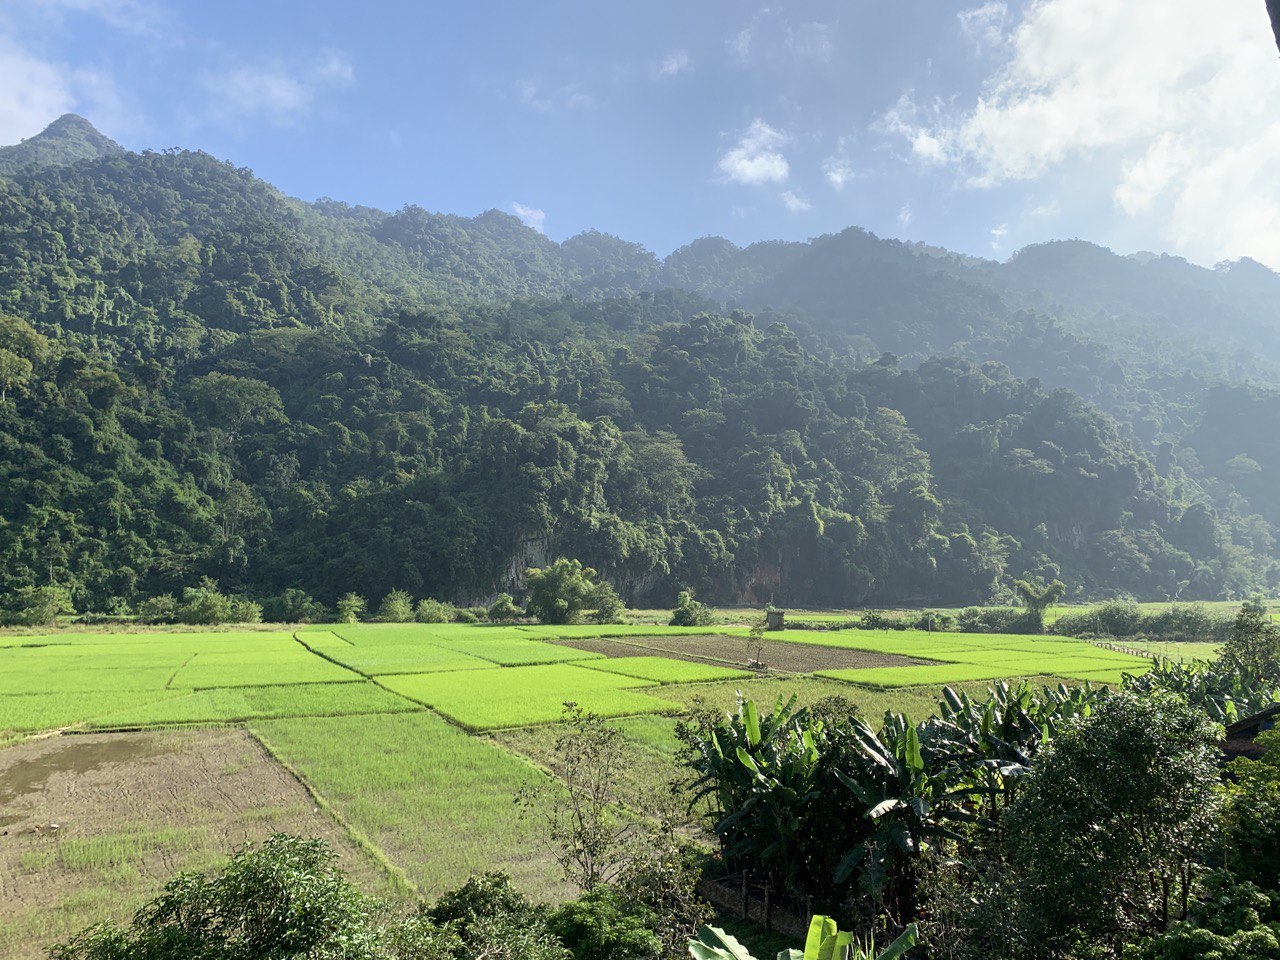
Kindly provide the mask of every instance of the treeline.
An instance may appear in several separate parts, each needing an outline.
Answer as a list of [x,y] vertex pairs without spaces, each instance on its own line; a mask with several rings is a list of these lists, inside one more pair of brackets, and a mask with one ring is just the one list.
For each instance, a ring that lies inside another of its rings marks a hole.
[[[246,172],[196,153],[114,154],[62,167],[35,167],[0,183],[0,596],[19,609],[21,591],[57,586],[79,611],[118,612],[216,580],[222,591],[263,605],[295,588],[331,608],[346,592],[380,598],[395,589],[472,604],[523,587],[523,570],[564,554],[594,566],[628,603],[666,605],[686,586],[706,600],[832,605],[983,602],[1009,593],[1010,571],[1070,582],[1081,595],[1211,598],[1274,588],[1278,574],[1265,521],[1213,507],[1209,494],[1177,464],[1157,466],[1113,419],[1071,393],[1014,377],[1004,365],[943,358],[907,368],[888,355],[868,362],[827,348],[799,325],[713,311],[695,295],[673,291],[591,302],[570,299],[504,300],[465,268],[488,270],[482,255],[458,256],[456,290],[414,261],[414,243],[389,242],[385,217],[290,202]],[[514,258],[517,242],[495,228],[486,256]],[[430,262],[459,247],[438,231]],[[607,274],[607,260],[581,258]]]

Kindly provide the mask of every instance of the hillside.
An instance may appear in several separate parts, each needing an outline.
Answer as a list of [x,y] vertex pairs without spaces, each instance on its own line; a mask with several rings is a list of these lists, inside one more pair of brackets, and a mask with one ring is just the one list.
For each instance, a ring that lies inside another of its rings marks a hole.
[[[248,172],[199,153],[106,151],[83,159],[28,160],[0,181],[0,544],[0,594],[56,582],[70,588],[80,609],[115,610],[208,578],[262,599],[296,586],[327,602],[350,589],[376,598],[394,588],[465,601],[519,586],[525,565],[569,553],[603,570],[630,601],[667,604],[682,585],[706,599],[838,604],[982,602],[1025,571],[1066,579],[1077,593],[1211,598],[1275,585],[1277,503],[1249,471],[1275,455],[1247,433],[1206,427],[1240,368],[1208,358],[1188,374],[1179,359],[1195,340],[1190,307],[1132,286],[1173,266],[1120,258],[1116,278],[1087,289],[1033,279],[1038,249],[1003,265],[952,257],[852,230],[799,245],[698,240],[663,260],[615,237],[589,232],[559,245],[497,210],[473,218],[293,201]],[[1209,310],[1222,307],[1235,336],[1272,328],[1269,273],[1252,263],[1191,273]],[[1165,322],[1173,355],[1144,358],[1123,323],[1088,325],[1111,289],[1123,317],[1185,309]]]
[[66,114],[54,121],[41,133],[18,144],[0,148],[0,173],[12,173],[29,166],[58,166],[123,153],[122,147],[99,132],[90,122],[75,114]]

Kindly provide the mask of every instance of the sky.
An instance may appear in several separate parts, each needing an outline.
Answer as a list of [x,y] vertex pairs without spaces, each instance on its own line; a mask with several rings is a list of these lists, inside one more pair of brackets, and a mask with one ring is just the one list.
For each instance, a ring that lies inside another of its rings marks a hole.
[[407,204],[466,216],[501,208],[557,240],[594,228],[639,242],[661,256],[699,236],[722,235],[740,244],[769,239],[802,240],[850,226],[1001,260],[1026,244],[1079,236],[1119,251],[1169,251],[1206,265],[1247,255],[1280,269],[1280,62],[1262,0],[802,0],[763,5],[746,0],[469,2],[288,0],[0,0],[0,143],[18,142],[65,112],[78,112],[130,149],[192,147],[248,167],[292,196],[335,199],[393,210]]

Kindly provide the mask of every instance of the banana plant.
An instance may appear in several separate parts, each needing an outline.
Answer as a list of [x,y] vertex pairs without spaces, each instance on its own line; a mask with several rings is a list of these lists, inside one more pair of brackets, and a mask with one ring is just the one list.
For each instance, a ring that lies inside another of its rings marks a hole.
[[983,701],[944,687],[937,717],[924,725],[922,736],[932,757],[952,767],[961,783],[955,796],[969,798],[976,809],[973,813],[953,812],[952,816],[994,830],[1002,812],[1011,802],[1019,779],[1029,772],[1035,753],[1066,721],[1089,714],[1103,691],[1086,682],[1082,687],[1041,688],[1038,693],[1025,680],[1014,687],[1002,680],[988,689],[988,695]]
[[[877,953],[873,937],[864,942],[855,940],[851,933],[839,931],[835,921],[825,916],[814,916],[811,922],[804,950],[786,950],[777,954],[777,960],[898,960],[916,943],[918,936],[917,925],[912,924],[882,952]],[[743,944],[720,928],[702,927],[698,938],[689,942],[689,951],[694,960],[756,960]]]
[[801,853],[801,832],[804,814],[817,799],[823,725],[802,710],[796,711],[794,697],[787,701],[778,700],[772,712],[762,715],[753,701],[744,700],[699,743],[694,765],[698,774],[693,803],[710,796],[716,805],[715,829],[727,860],[760,870],[766,880],[775,880],[786,886],[797,869]]
[[907,918],[915,916],[919,861],[934,841],[951,840],[962,842],[964,838],[945,824],[944,807],[958,778],[955,769],[926,759],[917,728],[904,715],[887,713],[883,729],[878,733],[861,720],[855,721],[852,732],[862,760],[847,770],[835,770],[836,777],[856,796],[861,815],[871,821],[872,833],[846,854],[837,867],[834,880],[840,884],[859,869],[869,890],[886,904],[892,915]]

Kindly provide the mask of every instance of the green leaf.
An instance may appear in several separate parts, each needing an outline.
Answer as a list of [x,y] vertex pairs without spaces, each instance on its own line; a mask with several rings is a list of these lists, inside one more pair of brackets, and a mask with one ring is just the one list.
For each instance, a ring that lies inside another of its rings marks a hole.
[[744,719],[745,729],[749,746],[753,747],[758,746],[761,740],[760,724],[758,712],[755,702],[748,700],[744,705]]
[[896,960],[903,955],[917,943],[918,931],[917,925],[913,923],[878,956],[875,960]]
[[836,922],[829,917],[821,915],[814,915],[811,920],[804,951],[804,960],[828,960],[830,954],[823,954],[823,946],[826,941],[834,938],[838,928]]
[[697,960],[755,960],[745,946],[720,928],[705,926],[699,930],[699,939],[689,941],[689,953]]

